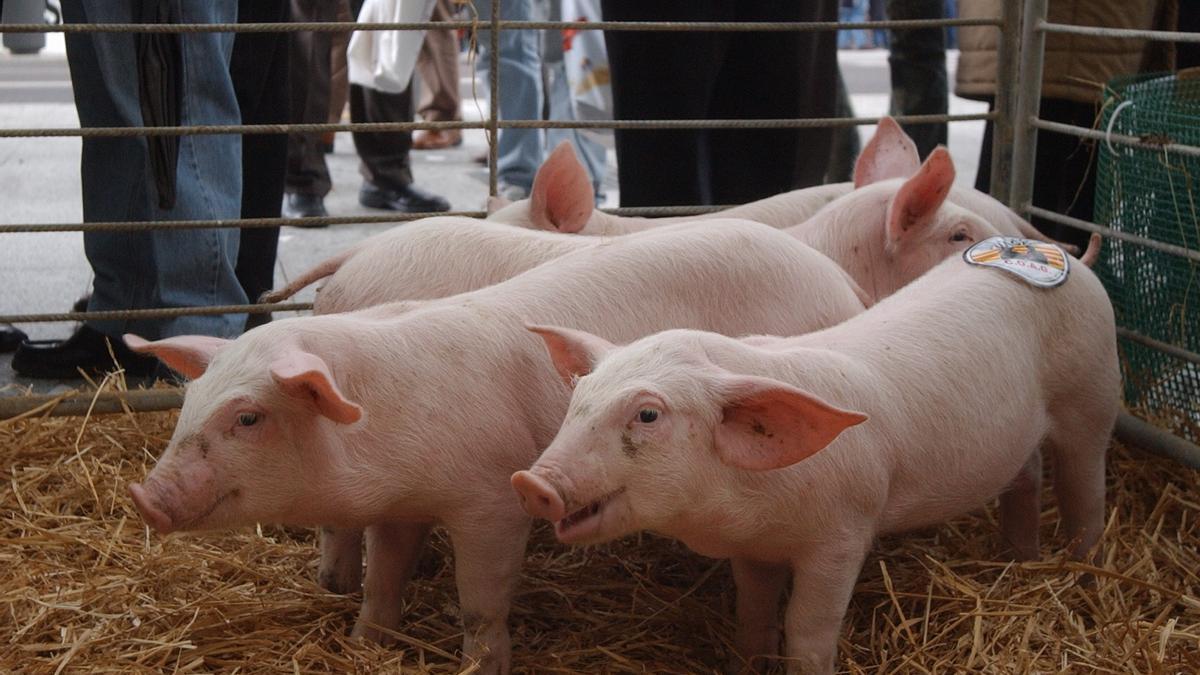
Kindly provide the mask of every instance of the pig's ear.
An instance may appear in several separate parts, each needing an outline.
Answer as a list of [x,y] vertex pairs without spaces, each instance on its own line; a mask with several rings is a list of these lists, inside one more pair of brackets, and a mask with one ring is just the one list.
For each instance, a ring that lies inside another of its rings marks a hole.
[[294,349],[276,358],[271,367],[271,375],[284,392],[290,395],[312,400],[321,414],[336,422],[343,424],[351,424],[361,419],[363,412],[360,406],[343,395],[323,359],[313,354]]
[[486,204],[486,211],[489,216],[506,207],[512,203],[512,201],[502,196],[488,196]]
[[955,169],[949,153],[944,146],[938,146],[913,176],[903,183],[889,205],[886,216],[886,228],[889,241],[897,241],[914,229],[930,223],[938,210],[946,200],[955,179]]
[[858,188],[883,180],[895,178],[908,178],[916,172],[920,165],[919,155],[914,142],[891,117],[885,117],[880,120],[875,134],[861,152],[856,162],[854,172],[854,187]]
[[827,446],[843,431],[866,420],[866,414],[839,409],[812,395],[784,383],[768,378],[727,374],[721,384],[726,397],[722,412],[722,419],[715,429],[714,445],[722,462],[731,466],[754,471],[777,469],[792,465],[808,457]]
[[542,165],[535,176],[530,195],[530,216],[537,229],[552,230],[567,233],[578,233],[587,222],[595,206],[595,199],[590,177],[587,171],[578,160],[570,144],[564,141],[558,145]]
[[153,355],[175,371],[192,380],[203,375],[216,351],[232,341],[227,339],[200,335],[177,336],[151,342],[133,334],[125,334],[123,338],[126,345],[134,352]]
[[588,374],[598,360],[615,346],[602,338],[583,331],[551,326],[527,325],[529,330],[539,335],[544,341],[552,361],[557,371],[568,386],[573,386],[574,380]]

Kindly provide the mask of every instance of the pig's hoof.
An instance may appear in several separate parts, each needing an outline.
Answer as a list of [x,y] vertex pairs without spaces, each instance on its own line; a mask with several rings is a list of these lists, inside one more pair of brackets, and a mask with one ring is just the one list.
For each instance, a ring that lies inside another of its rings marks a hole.
[[373,624],[370,624],[360,621],[355,624],[350,634],[352,638],[358,638],[385,646],[393,644],[395,640],[390,633],[385,631]]
[[346,575],[340,574],[334,571],[321,571],[318,576],[318,583],[324,589],[332,593],[341,594],[351,594],[361,590],[361,577],[353,577],[353,575]]

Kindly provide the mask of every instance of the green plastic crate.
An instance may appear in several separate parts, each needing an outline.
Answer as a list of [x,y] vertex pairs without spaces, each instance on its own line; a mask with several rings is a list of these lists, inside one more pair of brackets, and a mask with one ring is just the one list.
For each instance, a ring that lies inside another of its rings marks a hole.
[[[1145,149],[1100,142],[1095,207],[1096,221],[1124,232],[1197,251],[1200,247],[1200,158],[1154,149]],[[1111,295],[1119,326],[1194,353],[1200,353],[1200,263],[1142,245],[1107,238],[1097,271]],[[1193,77],[1186,72],[1122,78],[1109,83],[1099,128],[1142,138],[1154,142],[1169,142],[1200,146],[1200,73]],[[1123,337],[1120,342],[1127,405],[1144,418],[1195,442],[1200,442],[1200,366]]]

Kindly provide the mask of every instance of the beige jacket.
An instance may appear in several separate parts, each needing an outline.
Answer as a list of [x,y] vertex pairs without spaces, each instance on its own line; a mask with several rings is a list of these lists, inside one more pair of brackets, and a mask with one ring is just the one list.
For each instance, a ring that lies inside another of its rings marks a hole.
[[[1171,68],[1169,45],[1148,43],[1142,40],[1047,34],[1042,97],[1094,103],[1100,99],[1103,85],[1116,75]],[[1065,24],[1138,29],[1173,29],[1177,0],[1048,0],[1048,22]],[[999,28],[990,26],[960,27],[958,34],[960,52],[956,80],[956,95],[968,98],[984,98],[994,96]],[[958,0],[959,16],[963,18],[982,18],[999,17],[1003,2],[1018,2],[1022,0]]]

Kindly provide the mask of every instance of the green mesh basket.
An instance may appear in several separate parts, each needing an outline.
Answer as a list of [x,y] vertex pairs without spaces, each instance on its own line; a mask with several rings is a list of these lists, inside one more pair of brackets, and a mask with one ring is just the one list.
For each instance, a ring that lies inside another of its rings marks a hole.
[[[1100,143],[1095,208],[1097,222],[1121,231],[1200,252],[1200,158],[1156,150]],[[1183,256],[1109,238],[1097,269],[1112,298],[1118,325],[1142,335],[1194,353],[1200,353],[1200,264]],[[1117,79],[1109,84],[1099,128],[1139,137],[1154,142],[1173,142],[1200,147],[1200,76],[1189,77],[1187,72]],[[1120,341],[1127,405],[1146,419],[1195,442],[1200,442],[1200,365],[1124,337]]]

